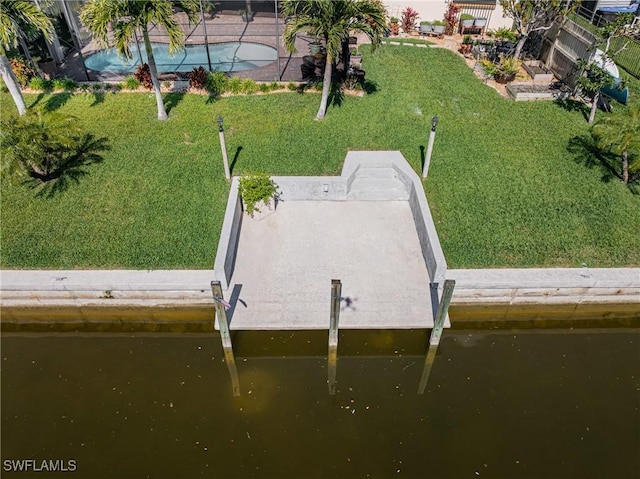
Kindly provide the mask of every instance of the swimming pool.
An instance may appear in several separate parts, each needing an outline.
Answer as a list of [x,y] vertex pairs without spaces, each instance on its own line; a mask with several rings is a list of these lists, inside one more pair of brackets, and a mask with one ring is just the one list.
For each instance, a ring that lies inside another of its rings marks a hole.
[[[230,72],[244,71],[268,65],[277,59],[277,50],[267,45],[249,42],[225,42],[208,45],[209,53],[211,60],[211,70]],[[206,45],[186,45],[183,50],[172,56],[168,54],[168,44],[153,43],[152,48],[158,71],[162,73],[175,72],[188,72],[199,66],[209,67],[209,62],[207,56]],[[86,57],[85,64],[87,68],[95,71],[121,73],[125,74],[134,72],[139,65],[141,56],[144,62],[147,62],[147,56],[141,44],[141,55],[136,44],[129,45],[133,56],[129,61],[120,57],[114,48],[99,51]]]

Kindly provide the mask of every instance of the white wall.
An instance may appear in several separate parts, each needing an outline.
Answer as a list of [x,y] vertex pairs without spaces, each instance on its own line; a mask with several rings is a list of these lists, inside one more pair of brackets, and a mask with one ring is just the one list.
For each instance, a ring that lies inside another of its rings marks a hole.
[[[420,21],[433,20],[443,20],[447,5],[444,0],[384,0],[384,4],[387,9],[389,16],[401,18],[402,11],[407,7],[411,7],[419,13],[418,24]],[[491,15],[491,19],[487,27],[489,29],[494,29],[502,27],[511,27],[513,22],[510,18],[503,17],[503,12],[498,1],[498,5]]]

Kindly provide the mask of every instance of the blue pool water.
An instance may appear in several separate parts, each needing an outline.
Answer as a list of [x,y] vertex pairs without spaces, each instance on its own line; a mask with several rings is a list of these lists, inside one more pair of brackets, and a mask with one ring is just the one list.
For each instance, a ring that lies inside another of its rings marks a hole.
[[[208,45],[211,62],[211,70],[230,72],[244,71],[268,65],[277,59],[277,50],[267,45],[248,42],[227,42]],[[168,52],[168,44],[154,43],[152,47],[157,67],[159,73],[178,72],[190,72],[194,67],[201,66],[208,68],[208,60],[206,50],[207,45],[187,45],[183,50],[172,56]],[[121,73],[133,73],[140,64],[140,55],[136,43],[130,46],[133,58],[129,61],[120,57],[114,48],[99,51],[85,58],[85,64],[87,68],[95,71]],[[147,62],[147,56],[143,45],[140,44],[143,62]]]

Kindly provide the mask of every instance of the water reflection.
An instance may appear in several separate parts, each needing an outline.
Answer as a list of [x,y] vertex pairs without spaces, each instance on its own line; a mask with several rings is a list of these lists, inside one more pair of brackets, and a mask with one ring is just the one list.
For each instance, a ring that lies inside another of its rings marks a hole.
[[[327,395],[326,333],[242,333],[233,338],[243,396],[234,399],[218,336],[208,335],[63,336],[2,336],[2,459],[75,459],[77,466],[76,477],[91,478],[295,477],[304,478],[402,477],[439,478],[487,477],[499,478],[634,477],[639,470],[640,428],[640,330],[617,330],[613,332],[493,332],[445,331],[425,395],[416,394],[428,338],[424,332],[340,332],[337,396]],[[4,470],[2,477],[47,477],[46,473],[11,473]]]

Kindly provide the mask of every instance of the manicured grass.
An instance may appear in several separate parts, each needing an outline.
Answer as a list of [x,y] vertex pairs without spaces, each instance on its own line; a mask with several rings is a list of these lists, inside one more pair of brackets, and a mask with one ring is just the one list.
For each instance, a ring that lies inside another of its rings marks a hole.
[[[224,116],[230,160],[237,156],[232,173],[263,172],[276,175],[337,175],[348,149],[400,150],[416,170],[421,171],[421,149],[425,148],[431,116],[438,113],[440,120],[426,190],[449,267],[579,266],[584,262],[593,267],[640,265],[640,199],[618,180],[602,181],[603,172],[566,151],[569,140],[589,132],[582,113],[545,102],[517,103],[504,99],[477,79],[458,56],[441,49],[384,46],[372,55],[365,46],[364,70],[377,91],[362,98],[346,97],[321,122],[313,121],[320,95],[291,93],[218,99],[210,104],[204,96],[170,95],[170,119],[164,123],[156,121],[154,99],[148,94],[108,94],[97,99],[92,95],[28,97],[28,103],[52,104],[79,117],[92,132],[109,137],[112,148],[101,163],[87,168],[88,176],[55,198],[36,197],[32,190],[2,182],[2,268],[211,268],[229,190],[223,174],[215,117]],[[7,94],[0,95],[3,115],[14,108]]]

